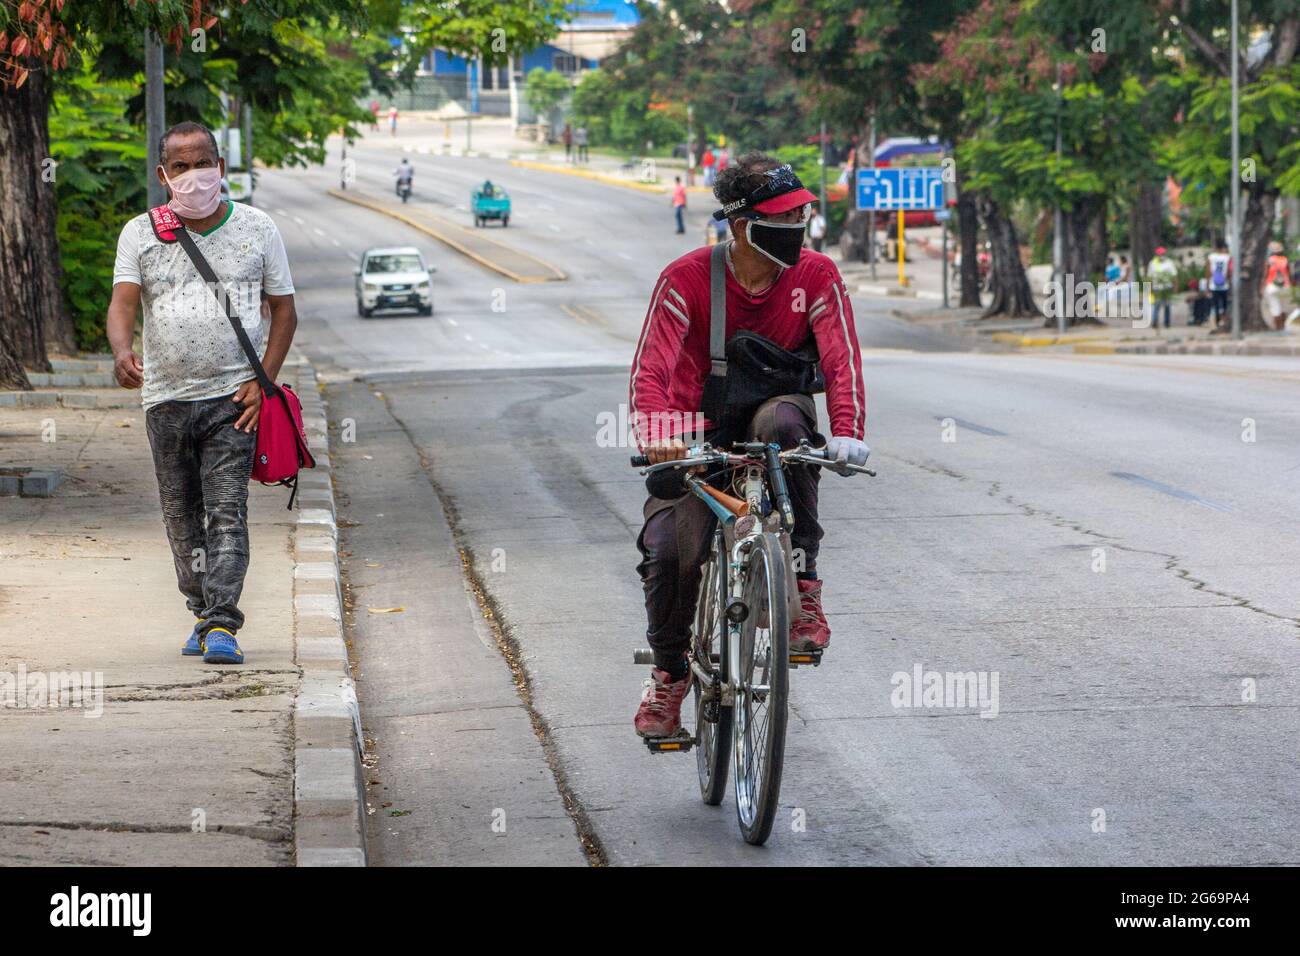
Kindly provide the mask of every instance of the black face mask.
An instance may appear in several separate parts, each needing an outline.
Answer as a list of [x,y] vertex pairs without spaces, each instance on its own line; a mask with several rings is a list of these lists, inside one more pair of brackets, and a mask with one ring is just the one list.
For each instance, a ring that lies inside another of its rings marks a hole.
[[804,223],[769,223],[759,220],[747,220],[746,235],[749,242],[756,250],[784,267],[790,267],[797,264],[801,255],[806,227]]

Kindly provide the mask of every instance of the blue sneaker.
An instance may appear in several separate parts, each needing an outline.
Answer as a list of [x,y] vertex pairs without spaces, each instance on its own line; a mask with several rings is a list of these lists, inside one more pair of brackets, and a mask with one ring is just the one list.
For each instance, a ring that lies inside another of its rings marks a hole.
[[200,627],[205,622],[201,619],[196,622],[192,632],[188,639],[183,646],[181,652],[183,656],[201,656],[204,652],[204,646],[203,637],[200,632]]
[[214,663],[239,664],[243,663],[243,652],[239,647],[233,633],[223,628],[216,627],[209,630],[205,636],[203,659],[204,663]]

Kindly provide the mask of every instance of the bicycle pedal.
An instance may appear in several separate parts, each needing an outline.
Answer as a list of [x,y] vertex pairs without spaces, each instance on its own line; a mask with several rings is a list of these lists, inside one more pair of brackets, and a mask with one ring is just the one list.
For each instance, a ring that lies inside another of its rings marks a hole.
[[695,745],[695,739],[683,728],[678,734],[668,737],[646,737],[642,738],[647,747],[652,753],[671,752],[687,752]]
[[812,666],[816,667],[820,665],[823,652],[822,648],[809,651],[789,651],[789,665],[792,669],[801,666]]

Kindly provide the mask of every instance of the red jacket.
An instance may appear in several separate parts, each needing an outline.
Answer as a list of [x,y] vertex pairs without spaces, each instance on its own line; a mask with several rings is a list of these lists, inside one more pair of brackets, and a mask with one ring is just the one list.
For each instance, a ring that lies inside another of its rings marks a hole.
[[[743,290],[728,268],[726,275],[727,336],[744,329],[766,337],[786,349],[796,349],[807,340],[810,328],[819,350],[833,435],[864,439],[866,406],[860,351],[849,297],[834,262],[828,256],[805,249],[797,266],[783,269],[771,287],[755,296]],[[672,262],[658,278],[637,347],[631,373],[629,406],[639,445],[689,432],[699,410],[710,367],[709,344],[709,247],[701,247]]]

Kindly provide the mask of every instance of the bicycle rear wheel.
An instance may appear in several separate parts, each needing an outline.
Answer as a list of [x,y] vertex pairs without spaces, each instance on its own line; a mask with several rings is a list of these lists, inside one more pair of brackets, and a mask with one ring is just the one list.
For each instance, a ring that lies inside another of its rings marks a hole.
[[733,722],[734,782],[738,821],[745,841],[759,846],[767,840],[777,811],[783,765],[787,718],[789,671],[789,608],[787,602],[787,571],[785,553],[777,536],[766,532],[755,540],[747,559],[743,601],[749,610],[740,628],[739,653],[740,670],[735,676],[736,694]]
[[[694,681],[695,726],[697,765],[701,796],[705,803],[712,806],[720,804],[725,794],[730,758],[729,747],[732,737],[732,708],[721,704],[720,695],[707,692],[696,676]],[[710,556],[704,565],[696,611],[696,620],[692,641],[692,657],[707,668],[713,654],[722,656],[717,671],[725,682],[726,662],[723,613],[727,592],[726,572],[727,557],[722,536],[719,531],[714,537]]]

